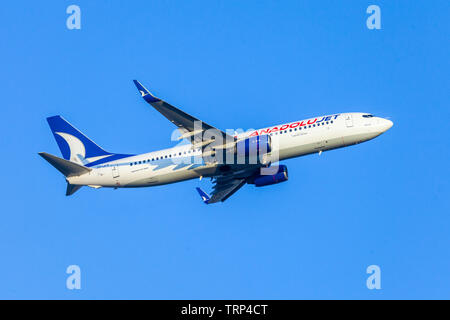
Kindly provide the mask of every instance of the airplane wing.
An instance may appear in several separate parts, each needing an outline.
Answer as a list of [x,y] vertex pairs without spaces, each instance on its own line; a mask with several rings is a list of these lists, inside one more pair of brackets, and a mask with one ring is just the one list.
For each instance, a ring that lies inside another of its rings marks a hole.
[[214,185],[212,194],[210,196],[200,188],[197,188],[197,192],[198,191],[205,204],[210,204],[218,202],[222,202],[227,199],[237,191],[246,183],[246,179],[234,179],[226,182],[219,182]]
[[203,141],[203,132],[207,130],[215,130],[218,135],[222,135],[223,143],[234,141],[234,137],[229,135],[222,131],[196,118],[173,106],[151,94],[139,81],[133,80],[134,83],[144,100],[151,105],[171,122],[176,125],[181,133],[180,139],[188,139],[195,145],[199,147],[203,147],[213,141]]
[[[190,115],[179,109],[156,97],[152,94],[137,80],[133,80],[143,99],[174,124],[176,125],[181,133],[180,139],[187,139],[192,143],[194,148],[201,147],[202,149],[211,144],[216,149],[227,149],[235,146],[235,138],[232,136]],[[231,165],[231,172],[213,177],[213,190],[210,196],[198,187],[197,190],[205,203],[208,204],[223,201],[227,199],[242,187],[255,172],[260,169],[261,165]],[[215,139],[205,138],[203,133],[207,130],[214,130],[214,137],[222,136],[222,144],[218,143]]]
[[255,174],[259,169],[259,168],[254,167],[243,170],[234,172],[230,174],[213,177],[213,190],[210,196],[200,188],[196,188],[202,199],[205,204],[210,204],[219,202],[223,202],[226,200],[236,192],[244,185],[247,183],[248,178]]

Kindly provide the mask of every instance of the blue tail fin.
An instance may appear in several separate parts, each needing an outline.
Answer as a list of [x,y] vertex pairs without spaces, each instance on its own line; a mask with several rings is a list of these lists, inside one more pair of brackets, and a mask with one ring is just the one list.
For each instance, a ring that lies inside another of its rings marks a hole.
[[47,117],[47,120],[64,159],[69,160],[84,165],[101,157],[113,154],[104,150],[96,144],[68,122],[60,116]]

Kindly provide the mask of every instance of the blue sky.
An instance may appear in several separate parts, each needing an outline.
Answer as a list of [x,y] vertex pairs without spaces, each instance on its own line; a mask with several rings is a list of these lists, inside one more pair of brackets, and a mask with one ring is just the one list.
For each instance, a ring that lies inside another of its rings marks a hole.
[[[0,226],[0,298],[110,299],[114,298],[177,299],[349,299],[450,298],[449,149],[449,1],[167,1],[76,1],[5,2],[0,10],[2,118],[0,127],[2,146],[2,210]],[[208,181],[190,181],[161,187],[121,190],[84,188],[71,197],[65,197],[65,179],[36,153],[42,151],[60,155],[45,118],[59,113],[109,152],[140,153],[171,146],[172,124],[142,101],[131,80],[137,78],[158,96],[218,128],[256,128],[327,114],[356,111],[369,112],[394,120],[394,127],[379,138],[357,146],[287,161],[290,181],[265,188],[245,187],[223,204],[204,206],[194,187],[210,188]],[[82,274],[82,290],[66,290],[66,267],[79,264]],[[366,289],[366,267],[379,264],[382,274],[382,290]],[[81,30],[66,29],[66,8],[73,3],[81,7]],[[368,30],[366,8],[372,4],[380,5],[382,30]]]

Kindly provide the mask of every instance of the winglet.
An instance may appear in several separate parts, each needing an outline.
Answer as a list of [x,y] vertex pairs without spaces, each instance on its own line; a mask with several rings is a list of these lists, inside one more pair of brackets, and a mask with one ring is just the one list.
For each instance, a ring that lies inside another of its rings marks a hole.
[[159,101],[161,100],[157,98],[150,93],[139,81],[135,80],[133,80],[133,81],[135,85],[146,102],[150,103],[154,103]]
[[196,189],[201,197],[204,203],[207,204],[208,204],[210,200],[210,196],[200,188],[198,186]]

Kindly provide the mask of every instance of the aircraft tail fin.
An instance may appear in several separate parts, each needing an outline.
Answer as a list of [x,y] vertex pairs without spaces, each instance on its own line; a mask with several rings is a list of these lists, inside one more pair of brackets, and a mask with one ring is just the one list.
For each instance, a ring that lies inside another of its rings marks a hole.
[[112,154],[112,153],[105,151],[81,132],[60,116],[54,116],[46,118],[64,159],[72,161],[82,165],[93,161],[99,157],[104,157]]
[[44,152],[40,152],[39,155],[43,158],[59,171],[66,177],[78,176],[87,173],[91,171],[92,169],[83,166],[73,162],[58,157]]

